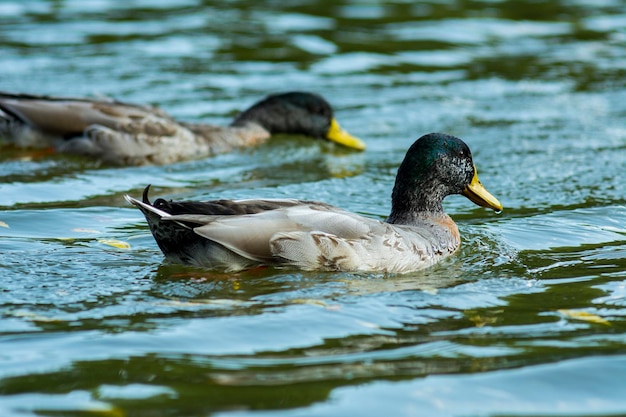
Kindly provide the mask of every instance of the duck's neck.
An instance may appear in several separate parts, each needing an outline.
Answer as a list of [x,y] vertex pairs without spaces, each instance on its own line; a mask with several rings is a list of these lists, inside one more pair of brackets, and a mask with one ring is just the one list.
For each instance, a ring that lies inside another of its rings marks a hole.
[[458,228],[452,218],[442,211],[432,212],[405,212],[397,215],[392,212],[387,222],[416,228],[420,236],[430,242],[434,251],[440,255],[448,255],[455,252],[460,245],[461,241]]
[[423,184],[395,184],[392,194],[392,205],[391,212],[387,220],[388,223],[410,225],[414,223],[425,216],[430,216],[434,217],[443,216],[447,216],[443,209],[442,203],[443,199],[447,194],[441,187],[430,187]]
[[193,133],[196,144],[194,151],[198,156],[218,154],[230,151],[237,148],[259,145],[263,143],[270,137],[270,133],[263,127],[253,122],[248,122],[235,127],[231,126],[227,127],[202,124],[198,124],[184,123],[183,125]]
[[239,134],[243,137],[245,142],[244,146],[257,145],[263,143],[270,138],[271,134],[266,128],[254,122],[250,122],[240,127],[234,127],[233,130],[240,133]]

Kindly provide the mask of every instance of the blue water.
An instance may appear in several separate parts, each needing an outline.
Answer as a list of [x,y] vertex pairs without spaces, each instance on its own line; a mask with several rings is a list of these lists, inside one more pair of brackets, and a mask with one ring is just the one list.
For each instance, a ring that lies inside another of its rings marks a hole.
[[[166,166],[113,168],[92,160],[0,147],[0,414],[4,416],[154,416],[253,416],[377,416],[626,415],[626,203],[623,177],[626,166],[626,5],[625,1],[366,2],[306,0],[294,3],[238,1],[32,1],[0,2],[0,90],[57,95],[102,96],[160,106],[176,118],[226,125],[235,114],[269,93],[304,89],[322,94],[333,104],[340,124],[369,145],[365,153],[354,153],[302,137],[276,137],[263,147]],[[173,265],[164,260],[140,212],[124,202],[123,194],[139,196],[145,184],[153,183],[153,196],[177,199],[284,197],[319,199],[378,219],[387,216],[396,169],[408,147],[418,137],[434,130],[458,135],[470,145],[483,184],[506,206],[501,215],[479,208],[460,196],[448,197],[444,206],[459,226],[464,244],[457,255],[428,270],[399,276],[336,274],[271,269],[228,274]]]

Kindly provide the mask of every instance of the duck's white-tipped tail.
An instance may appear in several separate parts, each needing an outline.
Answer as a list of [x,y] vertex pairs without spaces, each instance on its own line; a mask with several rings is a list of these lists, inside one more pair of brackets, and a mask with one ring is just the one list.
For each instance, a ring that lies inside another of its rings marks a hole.
[[166,217],[170,217],[170,214],[155,207],[149,204],[143,202],[128,195],[124,195],[125,200],[134,205],[138,208],[145,213],[149,212],[157,215],[161,217],[161,218]]

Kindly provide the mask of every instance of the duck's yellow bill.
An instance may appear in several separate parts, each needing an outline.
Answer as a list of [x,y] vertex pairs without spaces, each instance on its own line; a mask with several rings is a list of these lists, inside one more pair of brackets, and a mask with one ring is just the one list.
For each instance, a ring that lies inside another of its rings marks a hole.
[[337,122],[335,118],[332,118],[330,127],[326,135],[327,139],[338,144],[354,149],[359,150],[364,150],[366,147],[364,142],[357,138],[351,135],[340,127],[339,123]]
[[463,192],[463,195],[476,204],[482,207],[490,208],[498,212],[500,212],[503,208],[502,204],[492,195],[485,189],[478,178],[477,171],[474,166],[474,175],[470,184],[466,186]]

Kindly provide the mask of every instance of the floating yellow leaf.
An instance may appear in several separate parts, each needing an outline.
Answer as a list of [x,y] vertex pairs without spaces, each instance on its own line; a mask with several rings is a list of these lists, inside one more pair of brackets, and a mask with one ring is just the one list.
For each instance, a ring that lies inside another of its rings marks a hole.
[[93,404],[85,411],[87,415],[90,415],[102,417],[124,417],[125,415],[124,411],[118,408],[111,406],[107,404],[102,404],[102,408],[98,407],[94,404]]
[[130,249],[131,245],[127,242],[122,241],[114,239],[98,239],[97,241],[100,243],[120,249]]
[[500,309],[496,310],[482,311],[472,309],[464,311],[465,316],[477,327],[481,327],[493,325],[499,321],[500,316],[504,311]]
[[578,320],[601,324],[610,325],[610,323],[605,319],[597,315],[580,310],[560,309],[556,311],[565,316],[573,319]]
[[0,221],[0,227],[10,228],[9,227],[9,225],[5,222],[4,221]]

